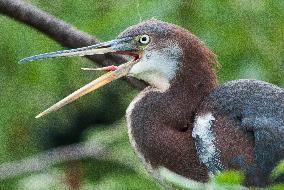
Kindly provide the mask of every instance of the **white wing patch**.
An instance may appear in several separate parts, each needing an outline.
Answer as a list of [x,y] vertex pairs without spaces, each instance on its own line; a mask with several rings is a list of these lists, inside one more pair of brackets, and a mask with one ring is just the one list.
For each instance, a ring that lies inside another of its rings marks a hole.
[[207,167],[209,172],[209,176],[219,172],[220,171],[224,168],[221,163],[219,153],[217,148],[215,145],[215,136],[212,129],[215,119],[211,112],[201,116],[197,116],[195,121],[193,130],[192,135],[193,138],[195,138],[197,153],[198,151],[199,158],[203,164],[204,163]]

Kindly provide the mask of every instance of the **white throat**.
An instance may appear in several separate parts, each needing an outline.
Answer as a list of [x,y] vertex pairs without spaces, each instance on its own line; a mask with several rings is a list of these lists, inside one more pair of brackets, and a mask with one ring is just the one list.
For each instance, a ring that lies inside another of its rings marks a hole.
[[132,67],[129,73],[129,75],[145,81],[156,88],[161,91],[165,91],[169,89],[171,80],[175,78],[178,67],[178,58],[181,56],[182,52],[178,44],[167,41],[167,46],[157,51],[154,50],[150,51],[145,50],[145,52],[141,60]]
[[170,80],[164,73],[156,72],[144,72],[146,73],[137,74],[136,77],[140,79],[144,80],[150,84],[150,85],[155,87],[161,91],[163,92],[170,88]]

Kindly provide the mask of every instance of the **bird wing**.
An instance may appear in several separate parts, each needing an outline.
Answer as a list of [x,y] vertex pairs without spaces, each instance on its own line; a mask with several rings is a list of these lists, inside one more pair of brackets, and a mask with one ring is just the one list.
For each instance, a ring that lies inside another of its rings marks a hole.
[[[272,170],[284,157],[284,125],[278,118],[270,117],[250,117],[242,118],[239,122],[223,115],[208,113],[206,114],[197,116],[194,125],[192,136],[194,137],[196,146],[197,153],[201,162],[206,166],[210,175],[217,174],[224,170],[233,169],[244,170],[253,184],[263,185],[267,183]],[[277,179],[277,181],[284,181],[284,174]]]
[[[244,171],[246,175],[251,177],[245,180],[252,184],[263,185],[269,183],[271,171],[284,157],[284,90],[275,86],[261,81],[243,80],[240,81],[234,81],[221,86],[209,94],[200,107],[196,115],[192,135],[195,141],[197,152],[201,162],[207,166],[209,173],[214,174],[226,169],[240,169]],[[278,181],[284,181],[284,177],[282,176]]]
[[241,124],[244,130],[248,133],[252,133],[254,142],[254,154],[255,164],[260,171],[265,175],[269,176],[271,172],[274,168],[284,157],[284,125],[283,121],[278,118],[274,117],[267,117],[261,116],[263,117],[251,117],[243,118]]

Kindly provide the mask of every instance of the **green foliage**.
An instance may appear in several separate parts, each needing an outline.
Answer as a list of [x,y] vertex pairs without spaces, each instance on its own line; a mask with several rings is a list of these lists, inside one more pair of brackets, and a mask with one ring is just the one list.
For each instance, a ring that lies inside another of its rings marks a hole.
[[218,184],[225,184],[238,185],[243,184],[244,180],[244,174],[242,172],[238,171],[226,171],[224,172],[219,174],[214,177],[214,181]]
[[283,160],[280,162],[279,163],[273,170],[271,174],[271,176],[272,180],[273,180],[277,179],[280,175],[284,174],[284,160]]
[[[1,29],[0,38],[0,95],[1,99],[0,110],[0,164],[22,159],[35,155],[50,148],[74,143],[96,141],[107,146],[108,151],[102,159],[94,159],[90,158],[71,163],[57,165],[46,171],[28,174],[5,180],[0,182],[0,189],[64,189],[69,188],[70,182],[64,180],[68,174],[79,173],[74,171],[80,171],[80,189],[162,189],[147,173],[130,146],[125,125],[124,116],[127,106],[139,91],[130,88],[124,81],[117,81],[45,118],[35,120],[34,116],[60,99],[102,74],[101,72],[84,72],[79,68],[95,66],[85,58],[54,59],[34,62],[22,65],[17,64],[19,60],[30,55],[64,49],[42,34],[31,28],[6,17],[0,16]],[[218,74],[220,83],[241,78],[250,78],[264,80],[284,87],[284,50],[283,46],[284,22],[284,8],[282,0],[267,1],[220,1],[216,0],[198,1],[167,0],[162,2],[151,0],[100,0],[96,1],[88,0],[83,1],[73,0],[30,0],[31,3],[86,32],[92,34],[102,40],[111,40],[123,30],[129,26],[152,17],[177,24],[188,29],[203,40],[208,47],[216,53],[222,66]],[[239,184],[243,179],[241,173],[227,172],[215,178],[217,183]],[[272,178],[276,178],[283,170],[283,162],[273,171]],[[279,186],[275,186],[270,189],[283,188]]]
[[275,185],[273,186],[268,188],[268,190],[283,190],[284,189],[284,185],[282,184],[277,184],[279,185]]

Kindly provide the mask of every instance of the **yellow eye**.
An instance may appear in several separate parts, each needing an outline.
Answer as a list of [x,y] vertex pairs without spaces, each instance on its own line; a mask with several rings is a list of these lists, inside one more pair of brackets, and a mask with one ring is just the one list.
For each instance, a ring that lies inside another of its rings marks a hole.
[[139,41],[140,43],[145,45],[149,43],[150,41],[150,36],[146,34],[142,35],[139,39]]

